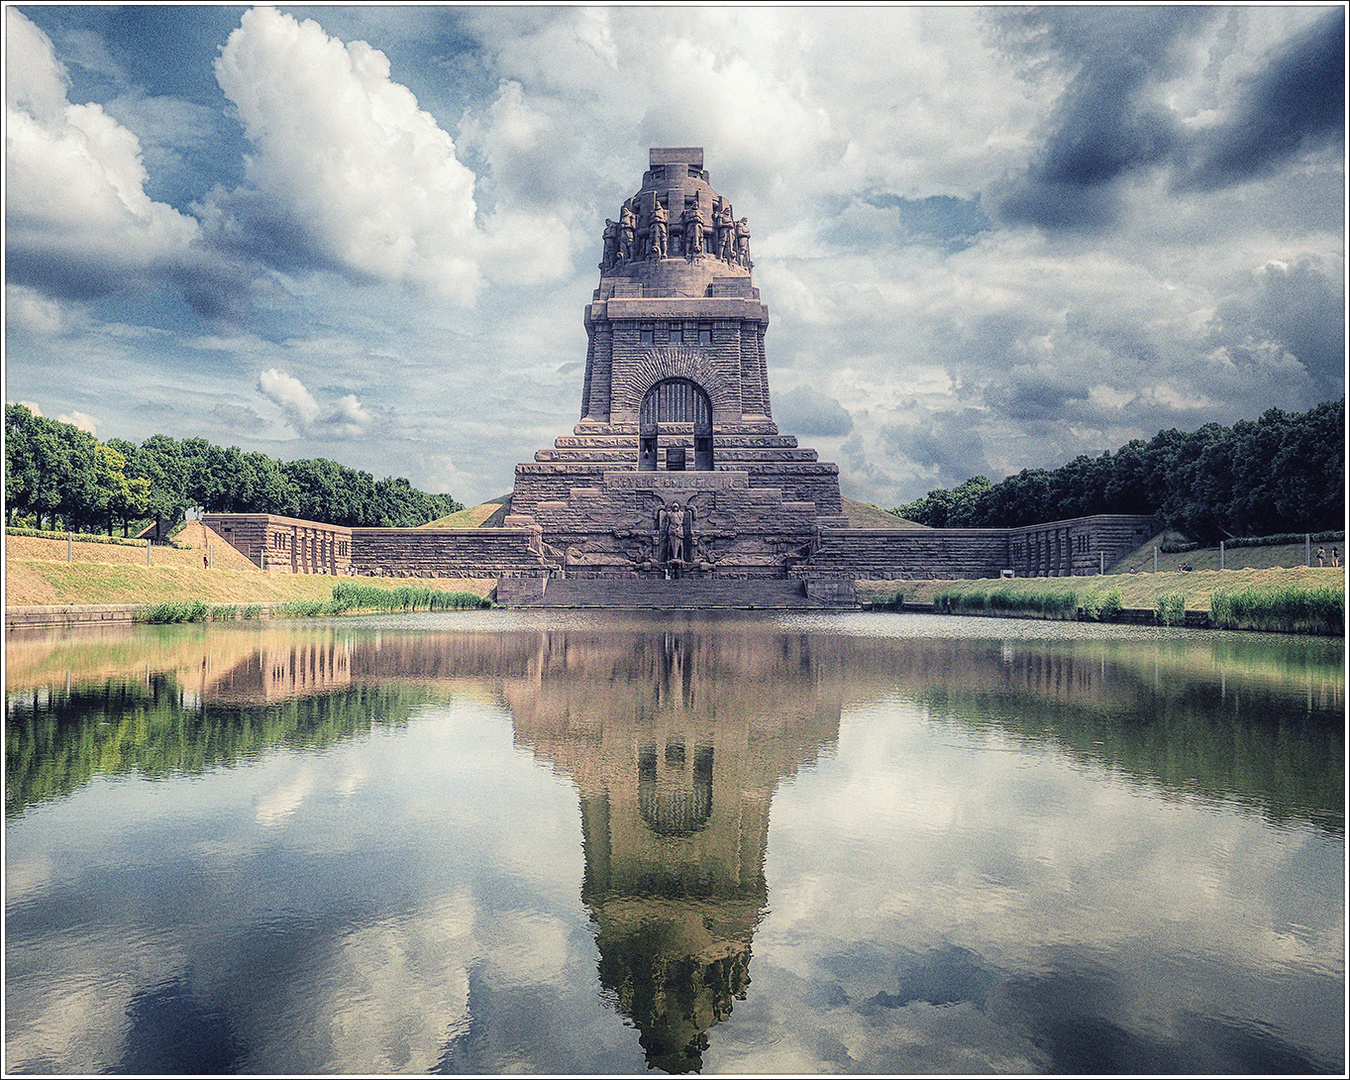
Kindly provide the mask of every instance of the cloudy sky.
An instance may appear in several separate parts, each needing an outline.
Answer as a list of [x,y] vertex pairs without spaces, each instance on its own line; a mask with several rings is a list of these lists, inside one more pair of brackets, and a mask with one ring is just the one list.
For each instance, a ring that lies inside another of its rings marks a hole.
[[320,456],[473,503],[511,490],[514,468],[578,420],[586,342],[581,313],[597,283],[603,222],[639,187],[650,145],[703,145],[712,183],[751,223],[757,283],[772,315],[767,343],[775,420],[840,467],[844,493],[889,507],[980,473],[992,478],[1106,451],[1163,429],[1257,417],[1270,406],[1299,411],[1344,394],[1344,7],[581,7],[19,7],[5,8],[6,142],[5,396],[109,438],[198,437],[288,460]]

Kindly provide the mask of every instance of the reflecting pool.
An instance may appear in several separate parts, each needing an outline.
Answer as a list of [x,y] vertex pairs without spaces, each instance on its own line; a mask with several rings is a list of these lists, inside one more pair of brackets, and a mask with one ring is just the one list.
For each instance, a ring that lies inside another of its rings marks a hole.
[[5,1067],[8,1072],[484,1073],[1345,1072],[1344,642],[1282,636],[874,613],[714,616],[491,612],[6,635]]

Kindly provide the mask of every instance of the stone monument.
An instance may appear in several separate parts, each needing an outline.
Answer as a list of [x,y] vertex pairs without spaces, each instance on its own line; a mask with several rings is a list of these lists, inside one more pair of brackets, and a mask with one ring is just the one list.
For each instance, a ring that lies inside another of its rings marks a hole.
[[571,432],[517,467],[509,514],[481,528],[351,528],[261,514],[207,514],[202,521],[257,564],[270,571],[417,577],[497,577],[497,600],[512,606],[685,607],[853,606],[858,579],[1095,575],[1158,531],[1148,516],[1102,515],[1014,528],[960,529],[849,526],[836,467],[779,430],[772,417],[765,346],[770,313],[754,284],[748,219],[710,185],[701,148],[652,148],[641,185],[602,226],[599,284],[584,312],[588,345],[579,421]]
[[686,577],[783,578],[811,557],[823,527],[846,528],[836,468],[780,431],[772,419],[765,348],[769,312],[753,282],[747,218],[736,219],[730,202],[711,187],[701,148],[652,148],[640,190],[620,206],[618,222],[606,218],[599,285],[584,313],[588,348],[579,424],[517,469],[508,526],[539,527],[545,546],[569,577],[647,576],[666,579]]

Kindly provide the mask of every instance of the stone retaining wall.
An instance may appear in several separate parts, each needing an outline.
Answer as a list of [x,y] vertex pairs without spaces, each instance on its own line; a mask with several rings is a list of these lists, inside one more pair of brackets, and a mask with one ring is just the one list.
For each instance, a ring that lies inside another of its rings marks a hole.
[[954,579],[998,577],[1008,570],[1018,577],[1093,575],[1135,549],[1157,528],[1155,520],[1138,515],[1096,515],[1030,527],[989,529],[821,529],[821,541],[809,564],[812,569],[835,574],[848,574],[860,580],[910,579]]
[[[133,623],[138,614],[154,606],[145,604],[108,604],[104,605],[45,605],[5,607],[5,629],[94,626]],[[255,606],[260,608],[259,618],[271,618],[273,609],[281,605],[271,602],[257,605],[242,603],[217,605],[239,609]]]
[[352,573],[369,576],[437,578],[486,578],[547,573],[548,568],[537,528],[473,528],[451,529],[399,528],[356,528],[352,530]]

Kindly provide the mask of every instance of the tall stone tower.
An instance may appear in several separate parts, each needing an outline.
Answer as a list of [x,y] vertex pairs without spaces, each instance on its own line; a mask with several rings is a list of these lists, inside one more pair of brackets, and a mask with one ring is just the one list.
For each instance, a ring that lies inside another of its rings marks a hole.
[[579,422],[571,434],[517,467],[510,523],[540,526],[543,540],[573,576],[661,576],[787,577],[791,568],[808,558],[822,526],[844,527],[837,469],[780,431],[772,419],[765,347],[769,313],[753,283],[748,220],[735,217],[731,203],[710,186],[701,148],[652,148],[640,189],[620,206],[618,220],[606,219],[599,285],[584,313],[589,346]]

